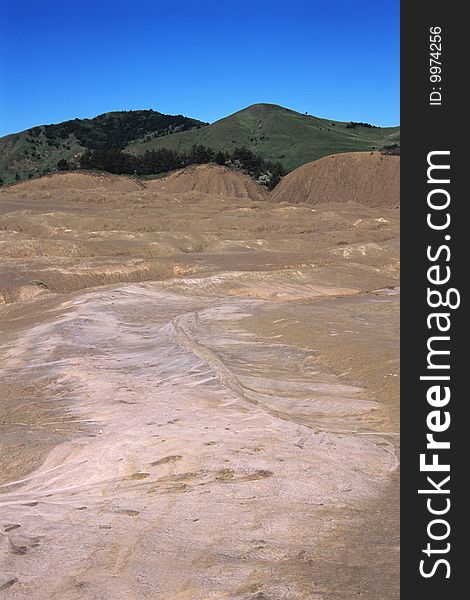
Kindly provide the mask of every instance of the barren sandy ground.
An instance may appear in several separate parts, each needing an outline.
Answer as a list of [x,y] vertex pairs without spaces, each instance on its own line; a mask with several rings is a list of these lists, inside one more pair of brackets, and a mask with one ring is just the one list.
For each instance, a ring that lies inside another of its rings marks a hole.
[[2,310],[2,365],[0,518],[2,571],[0,588],[9,599],[138,599],[331,600],[348,599],[387,600],[398,598],[398,211],[343,205],[272,204],[268,199],[252,198],[240,181],[206,193],[196,190],[174,192],[120,178],[91,178],[45,179],[0,190]]

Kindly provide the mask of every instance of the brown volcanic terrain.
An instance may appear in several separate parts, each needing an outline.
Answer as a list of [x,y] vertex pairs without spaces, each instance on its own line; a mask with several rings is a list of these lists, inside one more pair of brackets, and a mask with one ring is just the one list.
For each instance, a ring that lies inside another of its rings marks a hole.
[[397,477],[398,409],[399,222],[396,208],[363,206],[373,196],[367,184],[357,202],[312,203],[307,192],[277,201],[239,174],[214,166],[193,168],[157,181],[143,182],[124,177],[67,173],[0,189],[1,362],[2,366],[0,518],[1,588],[8,598],[37,600],[124,599],[342,600],[398,598],[398,490]]
[[293,203],[301,202],[315,205],[320,203],[337,202],[356,202],[367,206],[398,207],[400,203],[400,160],[398,156],[385,155],[379,152],[352,152],[325,157],[300,167],[286,176],[276,188],[272,196],[273,201]]
[[204,165],[194,165],[173,173],[163,178],[146,183],[149,189],[165,191],[169,193],[176,192],[200,192],[217,195],[228,196],[234,198],[247,198],[253,200],[264,200],[267,195],[265,189],[258,185],[249,177],[224,166],[206,164]]

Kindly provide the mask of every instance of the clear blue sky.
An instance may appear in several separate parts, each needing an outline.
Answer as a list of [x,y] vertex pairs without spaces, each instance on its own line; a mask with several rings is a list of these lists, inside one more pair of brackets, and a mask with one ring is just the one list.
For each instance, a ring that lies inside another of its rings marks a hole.
[[399,0],[1,0],[0,7],[0,135],[35,126],[80,117],[91,117],[107,111],[152,108],[164,113],[187,115],[211,122],[254,103],[269,102],[318,116],[341,120],[367,121],[379,125],[397,125],[399,121]]

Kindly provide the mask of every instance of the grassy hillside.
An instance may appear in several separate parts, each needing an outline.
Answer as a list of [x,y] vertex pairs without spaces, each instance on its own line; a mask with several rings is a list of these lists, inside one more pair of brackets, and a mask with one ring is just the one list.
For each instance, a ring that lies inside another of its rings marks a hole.
[[378,149],[385,145],[399,142],[399,127],[385,128],[358,126],[302,114],[279,106],[268,104],[256,104],[218,121],[208,126],[170,135],[164,138],[138,141],[129,145],[126,150],[140,155],[147,150],[166,148],[177,150],[186,150],[195,144],[201,144],[217,149],[230,151],[237,147],[244,146],[270,161],[279,161],[289,170],[327,155],[351,151],[364,151]]
[[77,119],[57,124],[35,127],[22,132],[4,137],[0,139],[0,177],[5,183],[56,170],[58,160],[74,161],[87,149],[125,148],[128,144],[137,139],[143,142],[205,125],[200,121],[179,115],[173,116],[162,114],[152,110],[126,111],[106,113],[91,119]]
[[232,153],[235,148],[244,146],[268,161],[279,162],[289,171],[301,165],[327,155],[353,151],[368,151],[399,142],[399,127],[383,128],[334,121],[303,114],[272,104],[256,104],[209,125],[180,115],[174,116],[164,115],[153,110],[112,112],[90,119],[77,119],[54,125],[41,126],[0,138],[0,179],[6,183],[57,170],[59,160],[66,160],[73,165],[86,150],[101,149],[118,149],[138,155],[150,150],[165,148],[181,152],[190,150],[193,145],[198,144]]

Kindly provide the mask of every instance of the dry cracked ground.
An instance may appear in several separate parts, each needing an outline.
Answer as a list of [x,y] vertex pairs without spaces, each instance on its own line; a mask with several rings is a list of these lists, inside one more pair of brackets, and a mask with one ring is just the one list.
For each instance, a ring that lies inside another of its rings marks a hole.
[[0,190],[1,366],[0,588],[6,599],[59,600],[219,600],[394,600],[398,599],[398,210],[349,204],[307,205],[298,200],[277,204],[264,195],[228,186],[214,192],[166,190],[158,182],[138,183],[125,178],[76,175],[54,176]]

